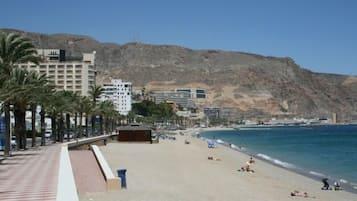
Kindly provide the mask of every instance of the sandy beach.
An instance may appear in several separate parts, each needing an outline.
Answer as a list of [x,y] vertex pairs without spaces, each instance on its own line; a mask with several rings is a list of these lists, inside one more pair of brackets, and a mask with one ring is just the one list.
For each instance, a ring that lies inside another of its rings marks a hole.
[[[207,143],[190,135],[198,130],[185,130],[183,135],[175,135],[176,140],[161,140],[156,144],[134,143],[111,143],[100,148],[115,175],[118,169],[127,169],[127,188],[118,192],[92,193],[80,194],[80,200],[116,201],[120,200],[131,201],[202,201],[210,200],[215,201],[237,200],[256,201],[312,200],[327,201],[352,201],[357,200],[357,195],[343,191],[321,191],[322,183],[306,177],[286,170],[257,159],[250,167],[256,172],[252,173],[236,171],[244,166],[250,157],[245,154],[220,145],[212,149],[207,148]],[[294,191],[307,192],[309,197],[290,196],[290,192]],[[209,156],[220,160],[208,160]],[[185,140],[189,140],[190,144],[185,144]]]

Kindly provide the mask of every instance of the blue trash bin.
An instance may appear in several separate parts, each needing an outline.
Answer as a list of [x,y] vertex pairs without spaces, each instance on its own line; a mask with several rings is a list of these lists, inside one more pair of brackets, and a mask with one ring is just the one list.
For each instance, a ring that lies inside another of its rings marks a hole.
[[122,178],[121,179],[121,187],[123,188],[127,188],[126,179],[126,169],[119,169],[118,171],[117,169],[118,177]]

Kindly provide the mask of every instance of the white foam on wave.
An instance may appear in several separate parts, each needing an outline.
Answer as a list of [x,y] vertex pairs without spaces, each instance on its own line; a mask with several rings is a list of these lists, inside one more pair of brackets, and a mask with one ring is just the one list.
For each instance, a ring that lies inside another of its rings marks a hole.
[[230,147],[234,149],[239,149],[239,147],[233,144],[230,144]]
[[230,148],[234,149],[235,150],[245,150],[245,148],[240,146],[238,146],[234,144],[229,144]]
[[347,185],[348,181],[344,179],[343,179],[338,180],[342,183],[346,183]]
[[354,186],[357,186],[357,183],[355,183],[351,182],[350,184]]
[[269,161],[272,161],[272,158],[264,154],[258,153],[257,156],[258,156]]
[[274,158],[274,163],[282,166],[286,168],[294,168],[295,166],[289,163],[285,162],[275,159]]
[[277,165],[287,168],[294,168],[295,166],[289,163],[281,161],[277,159],[275,159],[269,156],[264,154],[259,153],[256,155],[268,161],[272,162]]
[[351,183],[351,186],[355,189],[357,189],[357,183],[352,183],[351,181],[350,185]]
[[224,144],[225,142],[223,140],[217,139],[216,142],[220,144]]
[[322,173],[317,172],[313,171],[309,171],[309,175],[310,174],[321,177],[325,177],[327,176]]

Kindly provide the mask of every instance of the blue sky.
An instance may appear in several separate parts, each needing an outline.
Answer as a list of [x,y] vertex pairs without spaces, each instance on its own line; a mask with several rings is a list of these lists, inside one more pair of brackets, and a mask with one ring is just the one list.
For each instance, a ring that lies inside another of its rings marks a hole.
[[155,44],[165,44],[178,45],[194,49],[216,49],[249,52],[268,56],[291,57],[302,67],[318,72],[357,75],[357,1],[351,0],[253,0],[246,1],[235,0],[176,0],[131,0],[126,1],[116,0],[70,0],[51,1],[39,0],[1,0],[0,28],[13,28],[33,32],[50,33],[67,33],[88,35],[101,42],[112,42],[123,44],[132,41]]

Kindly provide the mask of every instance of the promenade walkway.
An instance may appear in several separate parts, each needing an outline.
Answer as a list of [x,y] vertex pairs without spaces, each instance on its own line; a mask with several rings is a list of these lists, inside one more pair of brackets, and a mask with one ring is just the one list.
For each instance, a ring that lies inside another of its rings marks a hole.
[[72,166],[73,172],[78,193],[95,192],[106,192],[106,183],[100,168],[92,151],[86,150],[74,150],[69,152]]
[[30,150],[13,152],[13,156],[0,161],[0,201],[34,201],[38,200],[45,201],[52,201],[56,200],[56,194],[57,188],[60,152],[61,148],[60,144],[55,144],[42,147],[28,149]]

